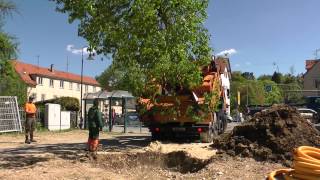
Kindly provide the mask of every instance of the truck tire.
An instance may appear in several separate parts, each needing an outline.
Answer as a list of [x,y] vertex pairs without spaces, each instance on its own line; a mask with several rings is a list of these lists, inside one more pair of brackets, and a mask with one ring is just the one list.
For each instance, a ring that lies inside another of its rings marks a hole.
[[200,141],[203,143],[211,143],[213,140],[213,135],[212,128],[209,127],[208,131],[200,133]]
[[156,141],[161,139],[161,134],[159,133],[152,132],[151,135],[151,139],[152,141]]
[[217,119],[216,123],[218,127],[217,130],[218,128],[218,134],[220,134],[224,133],[227,128],[227,122],[228,124],[227,119],[227,117],[224,113],[220,112],[218,112],[217,115]]
[[214,117],[212,122],[210,122],[209,127],[207,132],[200,133],[200,138],[201,142],[206,143],[210,143],[212,142],[214,137],[218,135],[218,131],[217,127],[218,127],[216,122],[216,116],[214,112],[213,118]]

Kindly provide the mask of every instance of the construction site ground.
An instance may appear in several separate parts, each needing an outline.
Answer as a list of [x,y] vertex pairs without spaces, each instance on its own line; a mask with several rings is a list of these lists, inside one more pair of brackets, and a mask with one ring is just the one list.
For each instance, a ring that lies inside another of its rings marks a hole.
[[85,149],[86,147],[87,131],[81,130],[75,130],[66,132],[39,132],[35,135],[38,142],[30,145],[24,143],[24,134],[0,134],[0,179],[113,179],[117,180],[122,179],[219,179],[255,179],[263,179],[268,173],[274,169],[281,168],[280,164],[264,162],[258,162],[250,158],[232,157],[224,155],[216,155],[216,150],[211,148],[210,144],[200,143],[179,143],[151,141],[148,133],[129,133],[125,134],[117,133],[102,133],[101,138],[101,146],[99,151],[97,160],[93,160],[87,157]]

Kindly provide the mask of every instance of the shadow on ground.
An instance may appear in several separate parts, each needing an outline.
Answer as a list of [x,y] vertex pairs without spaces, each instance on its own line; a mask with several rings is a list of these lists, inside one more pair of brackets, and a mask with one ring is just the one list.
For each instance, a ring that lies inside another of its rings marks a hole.
[[[44,144],[26,145],[22,147],[4,149],[0,149],[0,169],[15,169],[20,168],[24,169],[34,165],[41,162],[49,161],[50,159],[59,158],[74,161],[79,160],[85,156],[86,143],[60,143],[58,144]],[[150,141],[148,136],[121,136],[110,139],[101,139],[100,142],[102,145],[102,151],[113,152],[126,151],[138,148],[142,148],[148,145]]]

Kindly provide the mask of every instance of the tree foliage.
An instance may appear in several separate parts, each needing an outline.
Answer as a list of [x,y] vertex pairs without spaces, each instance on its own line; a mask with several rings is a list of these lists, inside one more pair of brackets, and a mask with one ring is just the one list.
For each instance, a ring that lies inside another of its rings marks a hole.
[[16,56],[17,52],[17,47],[18,45],[15,38],[11,36],[7,33],[2,30],[2,25],[4,24],[4,20],[5,16],[10,15],[16,9],[14,4],[10,1],[0,0],[0,96],[17,96],[19,104],[23,104],[26,100],[27,88],[26,86],[16,73],[10,60],[12,58]]
[[[232,73],[231,94],[231,109],[236,109],[237,97],[237,92],[240,92],[240,110],[245,110],[246,105],[260,105],[271,105],[275,103],[279,103],[283,102],[282,91],[282,89],[274,82],[270,80],[262,78],[255,79],[252,73],[244,73],[237,71]],[[271,86],[273,91],[269,92],[268,93],[265,89],[266,86]],[[249,79],[247,75],[251,75],[249,77]],[[266,75],[263,76],[266,77]]]
[[155,92],[145,93],[146,89],[150,90],[157,84],[167,87],[169,92],[174,87],[191,88],[197,85],[201,82],[201,74],[199,66],[206,65],[210,62],[210,58],[211,50],[209,46],[209,36],[207,30],[203,24],[207,17],[206,10],[208,4],[208,0],[199,1],[195,0],[126,0],[54,0],[57,4],[57,11],[69,14],[69,22],[80,20],[79,31],[79,35],[83,37],[89,42],[91,49],[95,49],[98,53],[102,53],[106,55],[112,55],[114,65],[105,72],[107,74],[118,71],[112,71],[115,69],[121,70],[121,74],[111,81],[115,80],[115,84],[121,84],[126,83],[126,88],[129,88],[135,95],[139,96],[143,94],[149,96],[153,96]]
[[280,84],[282,81],[282,74],[280,72],[276,72],[276,70],[273,74],[271,79],[273,79],[271,80],[278,84]]

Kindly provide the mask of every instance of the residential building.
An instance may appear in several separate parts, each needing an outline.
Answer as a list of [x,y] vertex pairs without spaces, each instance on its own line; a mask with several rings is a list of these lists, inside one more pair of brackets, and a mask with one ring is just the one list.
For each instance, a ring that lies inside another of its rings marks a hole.
[[303,85],[304,90],[303,95],[306,96],[320,96],[320,59],[316,59],[318,60],[306,60],[305,64],[306,72],[303,77],[304,81]]
[[225,57],[219,57],[219,56],[215,58],[216,66],[217,67],[219,68],[219,74],[220,72],[222,90],[224,94],[225,99],[224,99],[226,107],[225,106],[228,117],[231,117],[231,103],[230,99],[231,97],[230,93],[231,75],[231,68],[229,58]]
[[[42,101],[59,97],[72,97],[76,98],[80,100],[81,95],[80,91],[81,83],[81,76],[76,74],[55,70],[53,64],[48,68],[40,67],[35,65],[24,63],[18,60],[14,60],[13,64],[16,71],[24,82],[28,85],[27,92],[26,92],[28,96],[34,96],[36,101]],[[85,93],[91,93],[102,90],[99,84],[94,78],[85,76],[83,76],[83,98],[85,95]]]

